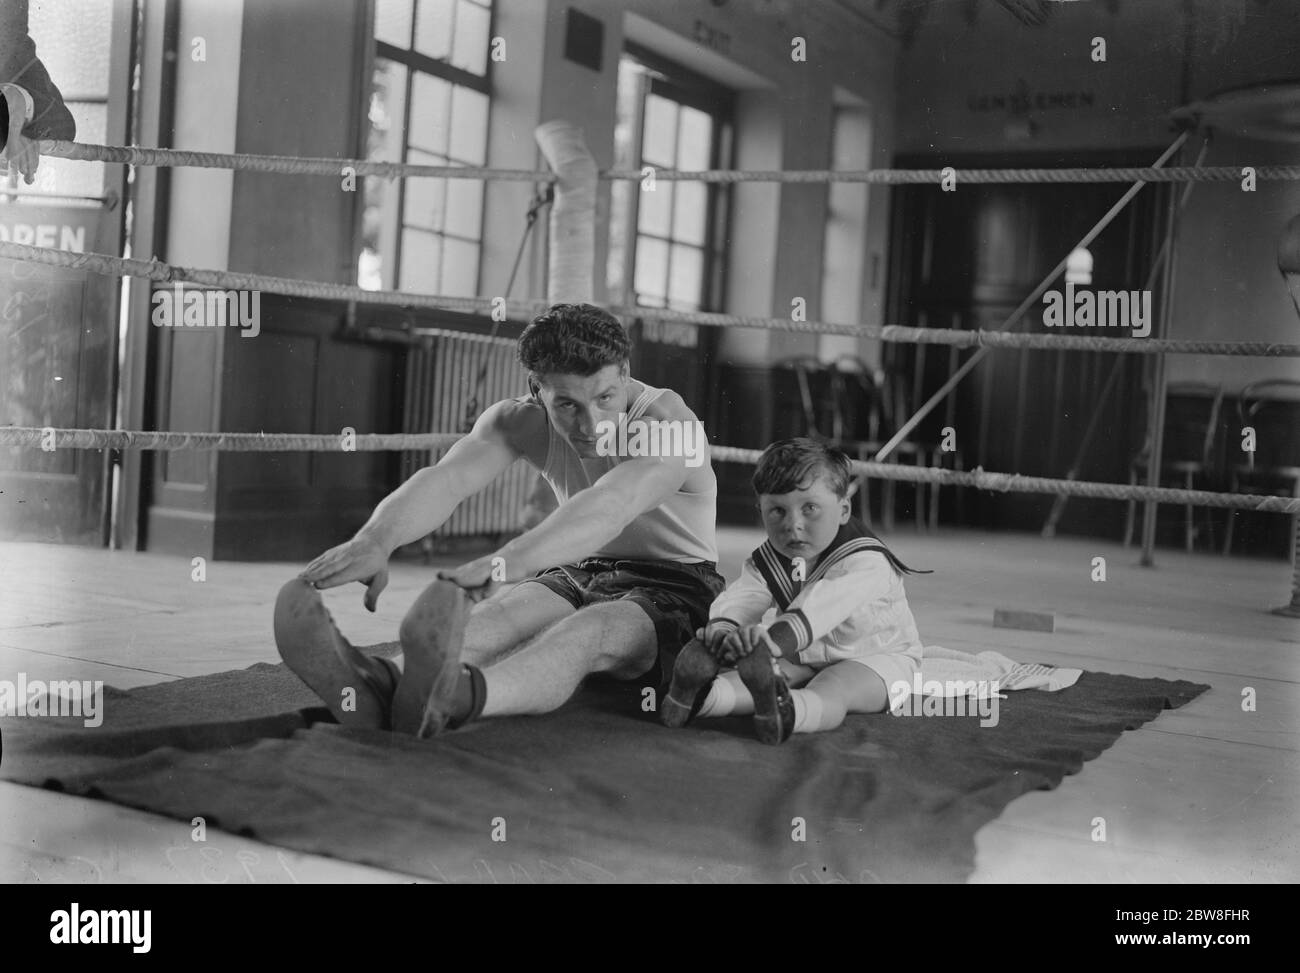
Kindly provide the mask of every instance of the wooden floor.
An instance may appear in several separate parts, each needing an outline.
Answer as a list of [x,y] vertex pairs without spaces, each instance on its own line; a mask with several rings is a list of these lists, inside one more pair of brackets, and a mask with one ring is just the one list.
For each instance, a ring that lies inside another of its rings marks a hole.
[[[1023,796],[979,833],[975,882],[1294,882],[1300,879],[1300,696],[1300,622],[1267,614],[1267,608],[1287,601],[1290,570],[1284,563],[1161,551],[1157,569],[1137,567],[1137,553],[1103,542],[955,531],[922,536],[903,530],[890,540],[904,561],[937,573],[908,580],[909,596],[925,642],[970,650],[997,648],[1015,658],[1141,676],[1190,679],[1211,684],[1212,691],[1123,738],[1056,790]],[[275,591],[300,566],[209,562],[204,582],[195,582],[189,559],[34,544],[0,544],[0,679],[24,671],[49,679],[90,679],[125,688],[277,660],[269,625]],[[204,858],[195,852],[186,823],[98,802],[0,782],[0,881],[301,882],[406,882],[409,876],[280,849],[224,833],[209,833]],[[429,567],[397,563],[377,615],[362,609],[359,585],[326,594],[343,631],[360,643],[392,639],[405,608],[432,575]],[[992,628],[994,607],[1019,607],[1055,612],[1057,630],[1052,635]],[[724,530],[722,568],[730,579],[759,538],[753,531]],[[1105,556],[1107,581],[1092,582],[1092,558]],[[1092,840],[1096,817],[1106,821],[1106,841]],[[1247,688],[1256,693],[1255,711],[1242,711]]]

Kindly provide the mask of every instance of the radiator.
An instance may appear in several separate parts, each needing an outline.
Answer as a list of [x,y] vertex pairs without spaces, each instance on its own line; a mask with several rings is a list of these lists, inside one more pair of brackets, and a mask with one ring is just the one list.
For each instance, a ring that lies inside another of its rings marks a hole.
[[[403,431],[411,433],[462,433],[467,404],[474,393],[480,370],[487,365],[483,387],[478,390],[478,413],[497,401],[527,392],[525,376],[515,357],[516,341],[442,329],[421,329],[419,342],[412,346],[408,355]],[[435,539],[510,534],[522,531],[525,509],[537,474],[533,468],[520,459],[482,491],[462,502],[448,521],[431,536]],[[432,451],[405,451],[402,456],[402,480],[439,460],[447,449]]]

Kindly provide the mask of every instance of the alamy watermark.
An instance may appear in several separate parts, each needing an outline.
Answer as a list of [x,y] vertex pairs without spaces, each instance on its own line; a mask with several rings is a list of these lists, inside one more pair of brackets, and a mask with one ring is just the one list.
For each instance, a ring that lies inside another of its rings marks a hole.
[[923,680],[921,673],[916,672],[911,682],[899,679],[891,685],[889,695],[891,714],[895,716],[942,716],[957,717],[980,716],[980,727],[996,726],[999,721],[999,681],[952,680],[943,682],[936,680]]
[[1152,296],[1150,291],[1095,291],[1084,288],[1076,288],[1073,282],[1066,281],[1064,293],[1052,289],[1043,294],[1043,322],[1046,327],[1073,327],[1130,328],[1134,338],[1144,338],[1150,335],[1152,320]]
[[172,288],[155,290],[151,297],[151,323],[156,327],[192,328],[197,327],[214,328],[237,327],[242,330],[242,337],[256,337],[260,332],[260,291],[234,290],[227,291],[185,287],[177,282]]
[[29,680],[25,672],[19,672],[16,680],[0,679],[0,716],[34,717],[41,716],[68,717],[81,717],[86,728],[100,727],[103,720],[103,682],[84,680]]
[[130,944],[134,953],[148,953],[151,948],[151,929],[152,911],[147,909],[116,910],[106,909],[81,909],[79,903],[73,902],[67,910],[55,910],[51,915],[50,942],[56,944]]
[[684,457],[687,466],[694,468],[704,463],[707,441],[702,422],[698,420],[669,420],[650,418],[628,419],[625,413],[616,420],[602,420],[596,424],[597,440],[594,448],[599,456],[639,457]]

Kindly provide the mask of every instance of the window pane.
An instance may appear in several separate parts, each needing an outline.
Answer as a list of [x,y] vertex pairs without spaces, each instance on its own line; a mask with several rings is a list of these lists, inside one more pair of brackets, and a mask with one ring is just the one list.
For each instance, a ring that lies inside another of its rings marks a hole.
[[669,236],[671,208],[673,196],[678,187],[672,181],[656,181],[654,190],[640,189],[639,197],[638,231],[665,237]]
[[412,19],[412,0],[376,0],[375,29],[375,39],[408,50],[410,45]]
[[415,50],[438,60],[446,60],[450,55],[453,24],[453,12],[454,0],[419,0],[416,19]]
[[471,297],[476,295],[478,288],[478,269],[479,245],[448,238],[443,240],[443,267],[440,293],[448,296]]
[[112,34],[112,4],[107,0],[62,0],[57,3],[33,3],[29,13],[29,33],[36,45],[38,55],[66,101],[106,97],[109,93],[109,59]]
[[703,246],[705,240],[708,212],[708,190],[705,184],[697,182],[680,181],[675,183],[673,238],[679,241]]
[[456,11],[454,48],[451,64],[478,75],[486,74],[489,39],[490,14],[487,10],[465,0],[459,0]]
[[416,293],[437,294],[442,252],[442,238],[432,233],[415,229],[404,229],[402,235],[402,267],[397,289]]
[[442,79],[418,71],[413,77],[409,143],[411,147],[440,155],[447,155],[448,146],[451,90],[453,85]]
[[478,240],[480,235],[483,201],[483,183],[479,180],[448,180],[447,184],[445,232]]
[[642,157],[647,164],[669,168],[673,168],[676,149],[676,119],[677,107],[674,103],[660,96],[651,94],[646,99],[643,134]]
[[[104,190],[104,163],[91,163],[51,158],[42,158],[33,185],[29,187],[15,174],[15,185],[32,190],[65,193],[76,195],[101,195]],[[107,105],[69,101],[65,104],[75,120],[78,141],[93,144],[103,144],[106,138],[107,126]]]
[[408,178],[406,182],[403,219],[405,225],[442,232],[446,217],[446,205],[447,179],[416,178]]
[[709,168],[712,130],[712,121],[708,115],[694,108],[683,106],[681,110],[680,119],[679,140],[677,150],[677,167],[684,170],[703,170]]
[[667,274],[668,244],[655,239],[642,237],[637,240],[635,278],[634,290],[649,304],[660,305],[665,297],[665,289]]
[[482,165],[485,161],[489,104],[489,98],[484,94],[462,86],[454,86],[452,97],[452,114],[450,155],[454,160],[472,165]]
[[704,257],[703,251],[697,248],[678,245],[673,245],[672,250],[671,272],[669,283],[669,302],[671,307],[684,310],[698,310],[702,294]]

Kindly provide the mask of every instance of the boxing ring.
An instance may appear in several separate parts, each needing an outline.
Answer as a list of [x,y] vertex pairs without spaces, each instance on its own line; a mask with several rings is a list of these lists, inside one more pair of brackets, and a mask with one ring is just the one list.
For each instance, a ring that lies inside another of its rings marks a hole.
[[[1018,693],[992,733],[973,720],[852,720],[831,735],[805,734],[775,752],[739,738],[733,717],[717,720],[718,731],[666,734],[627,687],[587,688],[550,716],[486,720],[427,744],[388,733],[335,726],[285,667],[261,665],[134,689],[113,697],[108,721],[89,738],[56,720],[5,720],[6,779],[111,801],[186,821],[200,813],[211,825],[284,848],[376,866],[441,882],[788,881],[964,881],[975,868],[975,835],[1020,795],[1055,788],[1131,730],[1196,699],[1210,687],[1196,682],[1089,672],[1062,693]],[[554,301],[591,301],[596,190],[600,179],[642,180],[644,171],[599,172],[571,126],[553,122],[537,132],[549,173],[42,143],[46,155],[132,165],[190,165],[336,179],[344,168],[395,178],[439,177],[525,181],[551,191],[549,298],[544,302],[370,291],[351,286],[0,242],[0,259],[155,282],[480,314],[524,324]],[[857,474],[873,479],[1000,492],[1186,505],[1298,516],[1300,498],[1163,488],[1154,462],[1146,486],[890,463],[911,429],[985,357],[1009,349],[1261,358],[1300,357],[1300,344],[1022,333],[1016,329],[1065,264],[1065,258],[996,330],[958,331],[611,306],[623,318],[877,339],[885,343],[946,345],[975,353],[871,458],[853,462]],[[459,434],[314,434],[2,427],[0,446],[40,449],[338,453],[446,449]],[[1127,182],[1125,193],[1079,244],[1092,239],[1150,182],[1197,184],[1238,182],[1237,167],[1167,166],[1189,138],[1184,132],[1151,168],[962,170],[957,183]],[[860,172],[657,172],[665,180],[939,184],[944,170],[872,170]],[[714,461],[753,464],[760,453],[719,443],[709,448]],[[168,875],[193,872],[193,849],[167,848]],[[508,854],[479,825],[498,818],[512,827]],[[1300,180],[1300,165],[1258,168],[1259,180]],[[791,823],[805,821],[818,837],[813,847],[791,842]],[[1173,252],[1167,236],[1150,272],[1150,286]],[[342,796],[322,798],[329,781],[348,781]],[[384,797],[380,805],[347,799],[352,790]],[[1148,512],[1143,547],[1151,553],[1155,518]],[[1292,604],[1278,613],[1298,610],[1300,580],[1296,572]],[[724,806],[731,816],[701,815],[699,808]],[[1053,650],[1025,639],[1021,651]]]
[[[976,350],[870,459],[853,462],[856,473],[873,479],[1006,492],[1144,502],[1143,564],[1153,563],[1156,503],[1292,515],[1300,536],[1300,498],[1159,487],[1165,400],[1162,362],[1169,354],[1259,357],[1300,357],[1300,344],[1022,333],[1015,330],[1067,265],[1067,254],[997,329],[959,330],[853,324],[609,305],[613,314],[649,321],[875,339],[887,343],[937,345]],[[539,127],[535,137],[552,168],[550,172],[349,160],[219,153],[42,141],[42,155],[84,161],[139,166],[215,168],[302,177],[337,177],[343,174],[415,179],[424,178],[525,181],[554,193],[550,223],[548,301],[516,301],[495,297],[470,298],[371,290],[341,284],[182,266],[97,253],[80,253],[0,241],[0,258],[102,275],[127,276],[164,284],[186,283],[212,288],[455,312],[492,313],[494,322],[526,323],[554,301],[592,301],[596,190],[599,181],[688,180],[724,184],[745,182],[808,183],[851,182],[891,185],[935,185],[956,177],[957,184],[1130,183],[1126,191],[1075,247],[1086,247],[1149,182],[1185,184],[1179,204],[1170,207],[1166,236],[1152,265],[1147,288],[1164,270],[1163,333],[1167,332],[1176,215],[1194,184],[1236,184],[1243,176],[1239,166],[1170,166],[1192,133],[1184,130],[1150,167],[926,170],[880,169],[858,171],[614,170],[599,173],[575,126],[555,121]],[[1099,352],[1156,356],[1157,391],[1149,431],[1153,444],[1147,484],[1098,483],[973,469],[968,471],[885,462],[924,418],[988,355],[1003,349]],[[350,436],[71,429],[0,426],[0,445],[46,449],[220,450],[244,452],[439,450],[460,438],[449,434],[363,434]],[[712,444],[714,460],[753,464],[759,451]],[[1256,180],[1300,180],[1300,165],[1255,167]],[[1300,617],[1300,556],[1295,556],[1290,603],[1276,612]]]

